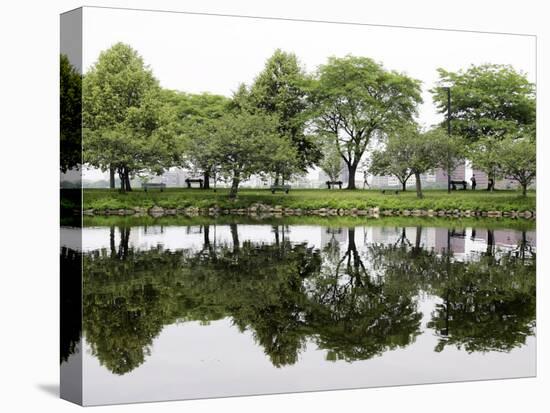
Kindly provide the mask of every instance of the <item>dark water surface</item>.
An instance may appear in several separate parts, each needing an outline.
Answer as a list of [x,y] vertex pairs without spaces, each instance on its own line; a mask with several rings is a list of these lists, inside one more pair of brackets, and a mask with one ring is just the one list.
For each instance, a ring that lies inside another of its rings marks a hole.
[[[531,376],[536,375],[535,306],[535,273],[536,243],[534,230],[430,227],[418,225],[407,227],[377,225],[349,227],[310,225],[212,223],[196,225],[88,226],[82,229],[83,301],[84,313],[82,343],[77,343],[78,330],[62,340],[62,366],[69,367],[76,354],[82,351],[84,404],[97,404],[424,383]],[[62,240],[78,237],[78,230],[65,226]],[[68,261],[75,254],[68,240],[61,258]]]

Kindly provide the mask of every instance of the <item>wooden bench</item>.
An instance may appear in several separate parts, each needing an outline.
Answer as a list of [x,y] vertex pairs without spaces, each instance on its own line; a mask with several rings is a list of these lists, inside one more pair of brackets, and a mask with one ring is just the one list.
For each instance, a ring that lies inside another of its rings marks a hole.
[[380,192],[383,194],[387,194],[385,193],[390,194],[395,193],[395,195],[399,195],[399,190],[388,190],[384,189]]
[[331,185],[334,189],[338,184],[340,190],[341,188],[342,190],[342,186],[343,182],[341,181],[326,181],[326,186],[327,184],[328,189],[331,189]]
[[463,190],[466,190],[467,188],[467,182],[464,180],[460,181],[456,181],[452,180],[450,182],[452,191],[453,190],[457,190],[456,184],[457,185],[461,185]]
[[199,184],[199,188],[203,189],[203,179],[193,179],[187,178],[185,181],[187,185],[187,188],[191,188],[192,187],[191,184],[193,183],[197,183]]
[[162,183],[142,183],[142,187],[146,193],[148,188],[159,188],[162,193],[163,190],[166,186],[166,184]]
[[283,191],[288,194],[289,190],[290,192],[291,186],[289,185],[272,185],[270,188],[272,194],[273,194],[277,191]]

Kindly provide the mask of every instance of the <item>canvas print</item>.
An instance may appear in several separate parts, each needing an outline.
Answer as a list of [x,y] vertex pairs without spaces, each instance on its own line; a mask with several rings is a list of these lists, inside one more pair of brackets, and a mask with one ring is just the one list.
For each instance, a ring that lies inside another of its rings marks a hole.
[[534,36],[236,16],[85,7],[61,14],[60,80],[61,292],[61,397],[83,405],[93,405],[525,377],[536,376],[536,40]]

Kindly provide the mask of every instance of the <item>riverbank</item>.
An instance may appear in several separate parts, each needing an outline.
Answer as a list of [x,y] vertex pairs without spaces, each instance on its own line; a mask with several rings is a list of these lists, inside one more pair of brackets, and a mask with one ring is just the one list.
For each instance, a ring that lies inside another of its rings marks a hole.
[[227,197],[227,190],[173,189],[169,188],[162,192],[136,190],[129,193],[120,193],[116,190],[98,189],[85,189],[83,196],[83,208],[86,215],[142,215],[161,216],[184,215],[188,216],[203,215],[273,215],[296,216],[355,216],[372,217],[391,216],[414,217],[447,217],[451,218],[478,217],[499,218],[503,217],[532,219],[536,217],[536,201],[535,192],[530,192],[527,197],[523,197],[516,191],[497,191],[490,193],[483,191],[454,191],[450,194],[442,190],[426,190],[424,199],[418,199],[414,191],[399,192],[372,190],[358,190],[354,191],[310,189],[291,190],[289,194],[280,193],[272,194],[269,190],[247,189],[241,190],[237,199],[232,200]]
[[[214,217],[201,215],[195,216],[165,216],[155,217],[148,215],[127,215],[123,216],[109,215],[102,215],[98,216],[84,216],[82,223],[84,227],[95,227],[114,226],[121,227],[144,226],[195,226],[236,224],[251,225],[293,225],[312,226],[319,225],[331,228],[357,227],[367,225],[371,226],[412,227],[436,227],[460,229],[468,228],[501,229],[512,229],[520,231],[533,230],[537,227],[535,220],[505,218],[495,219],[473,218],[420,217],[416,218],[399,216],[365,220],[364,218],[356,216],[332,216],[328,217],[312,216],[295,216],[251,215],[242,216],[230,215],[222,215]],[[77,223],[73,219],[65,222],[67,226],[80,225],[80,219]]]

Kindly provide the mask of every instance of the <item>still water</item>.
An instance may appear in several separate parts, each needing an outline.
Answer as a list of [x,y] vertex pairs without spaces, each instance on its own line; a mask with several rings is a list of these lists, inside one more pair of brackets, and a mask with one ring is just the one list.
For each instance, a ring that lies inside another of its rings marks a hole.
[[[83,341],[68,340],[61,356],[65,366],[80,353],[83,370],[84,404],[99,404],[412,384],[532,376],[536,375],[535,304],[535,271],[536,245],[535,230],[479,227],[375,226],[302,225],[278,223],[220,223],[206,221],[196,225],[88,226],[82,229],[83,304]],[[78,238],[78,230],[66,227],[62,239]],[[69,244],[63,250],[64,257],[72,254]]]

